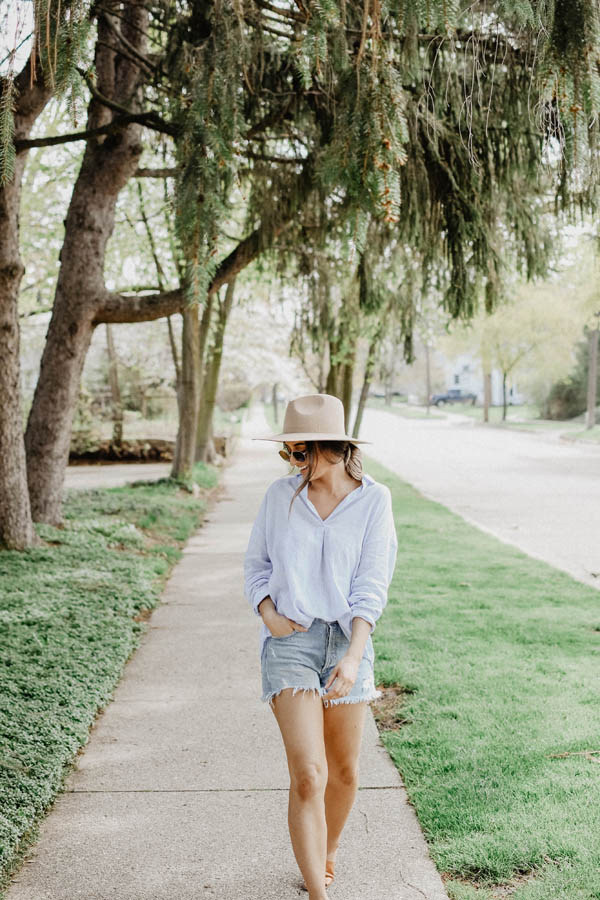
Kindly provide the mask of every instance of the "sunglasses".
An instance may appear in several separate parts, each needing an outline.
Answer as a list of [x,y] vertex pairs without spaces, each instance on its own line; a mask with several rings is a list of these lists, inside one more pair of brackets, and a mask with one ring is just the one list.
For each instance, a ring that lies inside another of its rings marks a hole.
[[290,461],[292,457],[296,460],[300,462],[304,462],[307,458],[307,451],[290,451],[285,448],[280,450],[279,451],[279,455],[287,461]]

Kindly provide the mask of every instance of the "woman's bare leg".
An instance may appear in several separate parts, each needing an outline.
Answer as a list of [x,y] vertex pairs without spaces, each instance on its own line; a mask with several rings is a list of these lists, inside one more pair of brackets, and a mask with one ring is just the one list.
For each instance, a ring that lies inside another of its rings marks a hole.
[[299,691],[292,696],[292,688],[283,690],[273,698],[273,710],[283,737],[290,776],[290,785],[288,811],[288,822],[293,850],[309,894],[309,900],[326,900],[325,883],[325,868],[327,833],[325,814],[324,796],[327,779],[327,761],[325,753],[323,726],[323,704],[317,692]]
[[367,704],[366,702],[354,703],[332,705],[324,708],[324,737],[328,771],[328,779],[325,794],[325,811],[327,827],[327,846],[326,859],[334,861],[342,831],[355,799],[358,786],[358,764]]

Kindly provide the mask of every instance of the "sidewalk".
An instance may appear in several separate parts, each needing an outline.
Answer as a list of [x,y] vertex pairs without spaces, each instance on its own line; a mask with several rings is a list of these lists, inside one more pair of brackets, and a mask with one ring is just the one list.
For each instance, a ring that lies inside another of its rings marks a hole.
[[[148,630],[126,668],[112,700],[96,721],[78,764],[41,827],[40,838],[5,894],[6,900],[173,900],[283,900],[306,897],[290,843],[287,824],[288,772],[280,736],[272,711],[260,701],[259,622],[244,599],[242,563],[250,529],[266,486],[285,472],[271,444],[241,438],[233,462],[224,473],[224,497],[209,515],[210,521],[191,539],[165,590],[162,604],[152,612]],[[374,719],[368,714],[361,756],[361,787],[342,838],[335,881],[327,893],[335,900],[448,900],[441,880],[427,853],[426,843],[397,771],[379,741]],[[258,409],[245,425],[245,434],[259,434],[269,430]]]

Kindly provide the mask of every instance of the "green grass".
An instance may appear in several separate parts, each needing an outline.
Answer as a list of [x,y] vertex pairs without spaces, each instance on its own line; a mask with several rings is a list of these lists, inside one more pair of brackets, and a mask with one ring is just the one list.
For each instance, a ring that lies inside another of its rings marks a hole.
[[[493,885],[511,884],[510,900],[598,900],[600,893],[600,686],[600,597],[597,591],[474,528],[443,507],[423,497],[369,457],[367,470],[392,490],[399,543],[398,562],[386,609],[374,633],[377,683],[398,683],[406,688],[400,710],[408,722],[396,731],[383,732],[383,740],[398,768],[452,900],[489,900],[507,896]],[[582,752],[597,751],[590,759]]]
[[590,429],[581,430],[569,432],[568,438],[572,440],[576,440],[587,441],[596,443],[600,443],[600,424],[599,424]]
[[[80,747],[85,744],[96,714],[110,699],[125,664],[147,627],[143,619],[159,601],[161,589],[174,563],[180,558],[182,544],[199,525],[206,509],[206,495],[196,498],[168,479],[154,484],[142,482],[123,488],[70,492],[65,503],[65,527],[36,526],[45,544],[24,553],[0,551],[0,817],[0,892],[6,888],[10,875],[38,834],[39,822],[61,788]],[[198,463],[194,478],[206,489],[217,484],[217,469]]]

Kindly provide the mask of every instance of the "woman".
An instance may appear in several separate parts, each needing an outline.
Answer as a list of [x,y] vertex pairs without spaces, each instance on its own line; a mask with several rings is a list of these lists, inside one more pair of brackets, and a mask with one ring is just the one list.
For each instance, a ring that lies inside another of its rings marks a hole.
[[246,597],[262,620],[260,642],[263,700],[271,705],[282,735],[290,774],[288,821],[293,850],[311,900],[326,900],[325,887],[333,881],[335,860],[341,833],[354,801],[358,785],[358,760],[367,704],[381,695],[374,686],[372,631],[385,603],[396,560],[397,544],[389,488],[363,472],[358,443],[372,443],[345,435],[343,404],[336,396],[315,393],[288,402],[282,433],[253,439],[284,442],[280,454],[300,470],[273,481],[266,490],[251,532],[244,563]]

